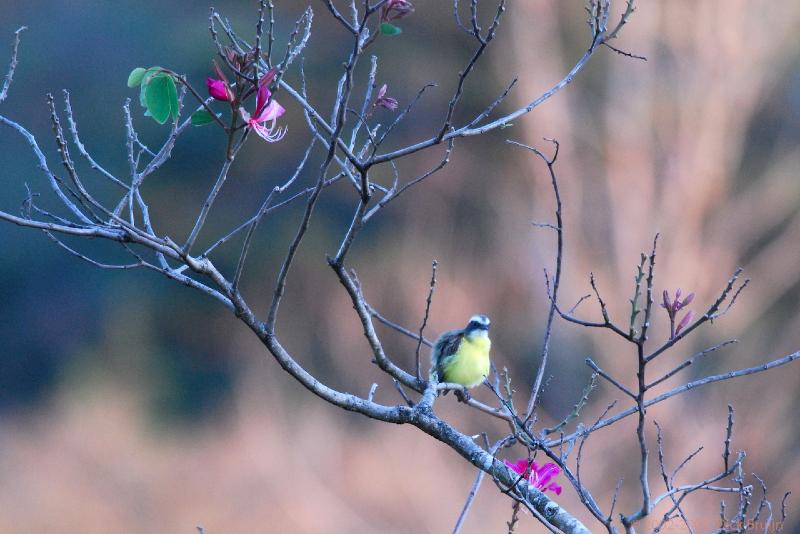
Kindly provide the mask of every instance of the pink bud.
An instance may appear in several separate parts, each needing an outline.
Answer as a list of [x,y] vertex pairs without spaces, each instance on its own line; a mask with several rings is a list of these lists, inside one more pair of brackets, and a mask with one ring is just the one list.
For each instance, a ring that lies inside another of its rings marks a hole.
[[696,293],[692,292],[681,302],[681,307],[684,307],[688,305],[694,300],[695,294]]
[[381,18],[385,21],[391,21],[400,19],[414,12],[414,6],[409,0],[388,0],[382,8]]
[[224,73],[215,60],[212,60],[212,64],[216,75],[218,80],[224,81],[226,85],[228,85],[228,81]]
[[375,106],[379,106],[389,110],[393,110],[397,109],[398,105],[398,101],[394,98],[386,95],[387,89],[387,84],[384,84],[379,91],[375,102]]
[[270,84],[276,76],[278,71],[277,68],[272,68],[263,75],[259,80],[259,87],[266,86]]
[[670,311],[671,307],[668,291],[665,289],[662,294],[663,298],[663,302],[661,304],[662,307]]
[[232,48],[228,46],[224,46],[224,52],[226,57],[230,63],[241,63],[240,59],[240,55]]
[[688,326],[694,316],[694,311],[689,310],[686,314],[682,319],[676,328],[675,333],[676,336],[686,327]]
[[207,78],[206,83],[209,95],[216,100],[225,101],[231,101],[233,97],[230,89],[224,81],[212,78]]

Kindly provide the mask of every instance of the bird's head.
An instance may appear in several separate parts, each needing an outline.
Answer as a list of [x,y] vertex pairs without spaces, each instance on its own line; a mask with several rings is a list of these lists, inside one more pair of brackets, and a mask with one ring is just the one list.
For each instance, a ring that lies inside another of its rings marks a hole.
[[484,315],[473,315],[470,319],[466,328],[465,329],[465,333],[469,335],[479,335],[488,333],[490,326],[490,321],[488,317]]

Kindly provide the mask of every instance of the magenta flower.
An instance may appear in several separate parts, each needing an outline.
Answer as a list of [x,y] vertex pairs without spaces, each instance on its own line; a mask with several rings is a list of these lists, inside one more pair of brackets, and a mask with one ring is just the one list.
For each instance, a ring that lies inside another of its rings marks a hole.
[[286,127],[281,128],[276,126],[277,119],[285,113],[285,109],[276,101],[271,99],[271,92],[268,87],[269,83],[274,77],[275,71],[271,70],[260,79],[257,94],[255,111],[252,115],[243,108],[239,109],[241,116],[246,122],[248,127],[254,131],[267,142],[273,143],[281,140],[286,133],[287,129]]
[[409,0],[389,0],[381,7],[381,21],[391,21],[400,19],[414,12],[414,6]]
[[386,83],[379,90],[374,106],[382,107],[386,109],[393,110],[397,109],[398,105],[398,101],[394,98],[386,95],[388,87]]
[[209,77],[206,81],[209,95],[217,100],[231,102],[234,96],[229,86],[224,80],[211,78]]
[[560,495],[563,488],[554,482],[550,483],[551,479],[560,474],[560,468],[553,463],[546,463],[539,467],[536,462],[531,461],[526,458],[519,458],[514,464],[504,459],[504,464],[517,474],[524,476],[527,474],[529,483],[538,489],[543,492],[549,490],[553,491],[556,495]]
[[694,316],[694,312],[690,310],[683,317],[676,326],[675,322],[679,311],[687,306],[694,300],[695,295],[694,291],[681,300],[680,299],[682,293],[679,287],[675,293],[675,297],[672,301],[667,290],[663,291],[661,307],[666,309],[668,315],[670,320],[670,339],[675,338],[682,330],[688,326]]

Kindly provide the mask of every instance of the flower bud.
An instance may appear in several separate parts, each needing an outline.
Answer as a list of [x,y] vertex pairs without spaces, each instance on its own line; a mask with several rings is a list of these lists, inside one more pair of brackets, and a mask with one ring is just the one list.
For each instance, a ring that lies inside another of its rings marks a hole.
[[227,84],[222,80],[211,78],[207,78],[206,83],[209,95],[217,100],[230,102],[233,98],[232,92]]
[[381,20],[386,21],[391,21],[400,19],[406,17],[414,12],[414,6],[409,0],[388,0],[382,8],[381,16]]
[[677,326],[675,330],[676,337],[683,329],[687,327],[692,320],[694,316],[694,311],[689,310]]
[[393,110],[397,109],[398,105],[398,101],[394,98],[386,95],[387,89],[387,84],[384,84],[380,89],[377,97],[375,102],[375,106],[379,106],[389,110]]

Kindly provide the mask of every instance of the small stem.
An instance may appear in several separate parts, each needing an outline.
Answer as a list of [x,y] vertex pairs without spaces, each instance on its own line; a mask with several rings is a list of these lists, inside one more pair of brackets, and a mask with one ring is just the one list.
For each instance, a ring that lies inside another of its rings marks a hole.
[[423,332],[427,324],[436,283],[436,272],[438,263],[435,259],[432,263],[432,271],[428,296],[426,302],[424,318],[419,330],[417,346],[415,352],[415,364],[416,376],[419,381],[421,378],[421,374],[420,353],[423,337]]

